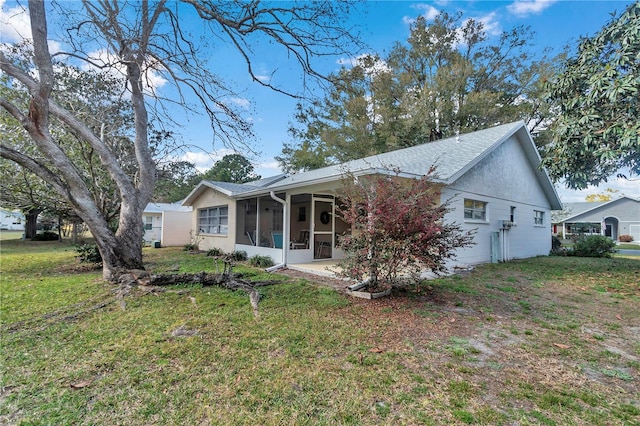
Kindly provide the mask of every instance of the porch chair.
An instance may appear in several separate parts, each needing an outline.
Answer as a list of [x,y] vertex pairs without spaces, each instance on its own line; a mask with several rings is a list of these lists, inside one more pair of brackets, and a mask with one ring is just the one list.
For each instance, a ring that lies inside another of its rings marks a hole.
[[301,230],[300,233],[300,237],[299,241],[291,243],[291,248],[294,249],[308,249],[309,247],[309,231],[307,230]]
[[255,231],[251,232],[252,231],[246,231],[246,234],[252,246],[256,246],[255,238],[254,235]]
[[283,247],[283,234],[280,232],[273,232],[271,233],[272,237],[273,247],[276,248],[282,249]]
[[331,249],[331,243],[328,241],[318,241],[317,244],[316,256],[314,257],[317,259],[321,258],[325,248]]

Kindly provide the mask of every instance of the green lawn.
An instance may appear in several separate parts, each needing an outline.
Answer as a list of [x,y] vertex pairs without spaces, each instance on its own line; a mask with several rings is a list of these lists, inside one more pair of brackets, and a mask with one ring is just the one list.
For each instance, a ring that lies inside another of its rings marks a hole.
[[[283,283],[261,288],[260,317],[255,320],[246,294],[217,288],[177,286],[162,292],[135,291],[126,297],[126,310],[115,301],[114,289],[100,280],[100,270],[90,270],[76,263],[73,249],[65,243],[21,241],[1,234],[1,294],[2,368],[0,402],[0,424],[54,425],[245,424],[249,425],[314,424],[394,425],[399,424],[640,425],[640,271],[640,259],[623,258],[601,259],[546,257],[482,266],[467,276],[454,276],[397,289],[389,298],[373,301],[355,300],[315,283],[238,266],[248,279],[280,279]],[[145,259],[150,271],[195,271],[214,268],[212,259],[171,248],[145,249]]]

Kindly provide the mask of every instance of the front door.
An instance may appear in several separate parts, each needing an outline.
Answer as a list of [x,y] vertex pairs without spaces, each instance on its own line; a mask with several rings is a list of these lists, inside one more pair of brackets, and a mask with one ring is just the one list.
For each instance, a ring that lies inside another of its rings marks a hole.
[[329,198],[319,198],[313,197],[313,220],[312,224],[313,228],[313,233],[312,246],[314,250],[314,260],[325,259],[331,259],[333,255],[334,235],[334,202],[333,197]]

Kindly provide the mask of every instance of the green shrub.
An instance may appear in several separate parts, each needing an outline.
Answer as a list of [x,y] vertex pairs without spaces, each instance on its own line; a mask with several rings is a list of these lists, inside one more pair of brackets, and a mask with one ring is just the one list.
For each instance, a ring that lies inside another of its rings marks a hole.
[[59,239],[59,235],[55,232],[49,231],[43,231],[45,232],[35,234],[32,238],[32,241],[55,241]]
[[621,243],[622,242],[628,243],[634,241],[633,236],[629,235],[620,235],[618,239]]
[[556,236],[552,236],[552,252],[556,252],[560,250],[562,245],[560,238]]
[[214,247],[214,248],[209,249],[206,254],[206,256],[211,257],[216,257],[224,255],[224,254],[223,250]]
[[249,263],[250,265],[255,267],[266,268],[274,265],[274,262],[271,257],[267,256],[255,255],[249,259]]
[[573,247],[573,255],[581,257],[611,257],[611,253],[615,253],[615,242],[608,237],[599,235],[592,235],[588,236],[582,236],[577,239]]
[[230,252],[229,256],[232,260],[240,262],[242,261],[246,261],[248,258],[248,256],[246,252],[244,251],[235,251],[231,253]]
[[189,243],[184,245],[183,248],[184,251],[192,252],[196,252],[199,251],[199,247],[198,245],[193,243]]
[[101,255],[96,244],[83,243],[75,246],[75,251],[79,254],[75,257],[78,258],[81,263],[89,263],[98,265],[102,264],[102,260]]

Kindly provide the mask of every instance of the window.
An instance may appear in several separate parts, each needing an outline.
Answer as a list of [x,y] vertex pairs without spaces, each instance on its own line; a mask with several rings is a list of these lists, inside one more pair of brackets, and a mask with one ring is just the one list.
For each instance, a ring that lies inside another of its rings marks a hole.
[[510,221],[515,223],[515,212],[516,208],[515,206],[511,206],[510,209]]
[[209,234],[221,234],[226,235],[228,231],[228,206],[221,206],[207,209],[200,209],[198,212],[198,227],[200,233]]
[[153,217],[151,216],[146,216],[145,218],[145,222],[144,229],[147,230],[152,230],[153,226]]
[[544,223],[544,213],[545,212],[541,211],[534,210],[534,224],[539,225],[543,225]]
[[486,221],[486,207],[487,203],[479,201],[468,199],[464,199],[464,218],[466,219],[481,220]]

